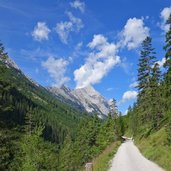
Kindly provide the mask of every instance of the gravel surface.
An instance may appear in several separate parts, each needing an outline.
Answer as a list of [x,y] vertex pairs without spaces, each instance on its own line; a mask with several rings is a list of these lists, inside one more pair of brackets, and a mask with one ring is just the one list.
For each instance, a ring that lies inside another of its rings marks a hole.
[[123,143],[119,148],[115,156],[112,161],[111,166],[109,170],[110,171],[165,171],[161,168],[156,164],[150,161],[143,156],[138,149],[134,144],[132,141],[128,141],[124,143]]

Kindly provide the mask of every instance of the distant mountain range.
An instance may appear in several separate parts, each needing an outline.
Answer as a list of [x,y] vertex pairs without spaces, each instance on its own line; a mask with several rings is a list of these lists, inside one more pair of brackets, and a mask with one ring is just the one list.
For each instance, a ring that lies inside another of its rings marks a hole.
[[[56,98],[63,102],[72,106],[82,111],[85,111],[89,113],[96,113],[100,116],[98,117],[103,117],[104,115],[108,115],[109,112],[114,113],[115,107],[115,102],[114,100],[110,100],[108,101],[97,91],[91,86],[88,86],[83,88],[71,90],[71,89],[64,85],[59,88],[55,87],[48,87],[46,88],[49,92],[54,94]],[[10,67],[14,68],[20,72],[22,72],[15,62],[12,59],[8,58],[7,59],[3,60],[5,64],[8,68]],[[28,80],[38,87],[40,85],[28,77],[26,76]],[[1,57],[0,60],[2,60]]]
[[50,87],[46,88],[51,92],[54,93],[57,98],[64,102],[86,111],[89,113],[96,113],[102,115],[106,115],[110,112],[112,112],[113,113],[115,109],[114,107],[115,105],[115,101],[113,100],[108,101],[98,92],[91,86],[89,86],[82,88],[72,90],[64,85],[59,88],[55,87]]

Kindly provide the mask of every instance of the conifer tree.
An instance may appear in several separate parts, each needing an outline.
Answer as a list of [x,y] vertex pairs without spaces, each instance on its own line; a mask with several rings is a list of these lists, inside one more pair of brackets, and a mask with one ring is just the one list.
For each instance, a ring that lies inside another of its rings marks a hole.
[[157,128],[158,125],[160,120],[162,117],[162,110],[161,101],[162,95],[160,83],[161,79],[161,72],[159,66],[158,62],[157,64],[156,62],[154,66],[152,69],[152,74],[150,82],[150,97],[151,103],[150,103],[151,105],[152,123],[155,128]]
[[0,43],[0,58],[1,60],[5,60],[7,57],[7,53],[5,53],[5,49],[2,43]]
[[164,82],[165,88],[164,86],[165,90],[164,88],[166,99],[167,99],[166,102],[166,108],[169,108],[170,106],[170,102],[171,98],[170,93],[171,95],[171,14],[168,20],[167,19],[167,24],[169,24],[170,25],[169,30],[166,34],[166,46],[165,44],[164,49],[166,52],[165,57],[166,61],[164,65],[164,66],[166,69],[166,73],[164,75]]
[[142,48],[138,66],[139,66],[138,71],[138,85],[137,87],[139,92],[138,97],[138,109],[142,116],[141,117],[141,121],[144,122],[150,120],[150,110],[149,112],[150,106],[150,101],[151,101],[149,97],[150,97],[150,81],[152,69],[152,67],[154,64],[156,57],[154,56],[155,54],[154,49],[151,42],[153,40],[149,37],[147,37],[142,43]]
[[164,65],[164,66],[166,70],[166,73],[164,75],[164,84],[165,106],[166,110],[165,112],[167,113],[168,121],[169,121],[166,128],[167,132],[167,136],[168,142],[171,146],[171,104],[170,106],[171,98],[171,13],[167,21],[167,24],[169,24],[169,29],[167,33],[166,34],[166,45],[164,47],[165,52],[166,50],[165,59],[166,57],[166,61]]

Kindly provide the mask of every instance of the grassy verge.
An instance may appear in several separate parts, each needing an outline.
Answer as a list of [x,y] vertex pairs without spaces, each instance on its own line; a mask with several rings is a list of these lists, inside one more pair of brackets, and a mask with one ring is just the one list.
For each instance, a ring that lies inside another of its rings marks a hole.
[[158,131],[154,133],[152,133],[146,138],[140,139],[136,141],[136,143],[143,155],[150,160],[154,161],[156,163],[166,170],[167,171],[171,171],[171,147],[167,145],[167,140],[165,128],[163,128]]
[[[107,171],[109,167],[109,162],[113,157],[121,143],[118,141],[119,142],[115,142],[110,145],[98,156],[94,159],[93,159],[92,163],[93,161],[93,171]],[[85,171],[85,168],[83,168],[79,171]]]

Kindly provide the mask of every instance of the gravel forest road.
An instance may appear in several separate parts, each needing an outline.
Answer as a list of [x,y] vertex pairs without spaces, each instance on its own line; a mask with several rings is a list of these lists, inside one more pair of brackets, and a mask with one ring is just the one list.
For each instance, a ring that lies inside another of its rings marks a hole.
[[165,171],[161,168],[156,164],[150,161],[143,156],[138,149],[131,140],[122,144],[119,148],[115,156],[112,161],[111,166],[109,170],[110,171]]

